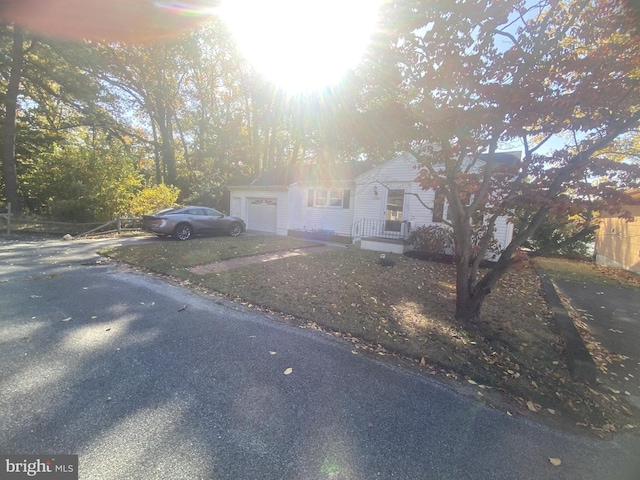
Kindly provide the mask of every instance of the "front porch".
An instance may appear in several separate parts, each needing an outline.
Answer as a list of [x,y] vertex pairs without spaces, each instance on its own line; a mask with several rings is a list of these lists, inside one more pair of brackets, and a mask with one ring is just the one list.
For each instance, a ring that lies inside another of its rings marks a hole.
[[407,221],[383,220],[362,219],[352,225],[351,230],[351,236],[354,241],[360,240],[360,248],[367,250],[403,254],[409,249],[406,241],[411,231],[411,223]]

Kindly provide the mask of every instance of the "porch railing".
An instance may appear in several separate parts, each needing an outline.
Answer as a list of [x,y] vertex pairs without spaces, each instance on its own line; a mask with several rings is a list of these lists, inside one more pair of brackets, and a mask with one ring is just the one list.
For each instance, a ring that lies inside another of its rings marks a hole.
[[407,221],[381,220],[366,219],[362,219],[351,225],[351,236],[353,239],[373,237],[374,238],[380,238],[396,240],[406,240],[411,230],[411,223]]

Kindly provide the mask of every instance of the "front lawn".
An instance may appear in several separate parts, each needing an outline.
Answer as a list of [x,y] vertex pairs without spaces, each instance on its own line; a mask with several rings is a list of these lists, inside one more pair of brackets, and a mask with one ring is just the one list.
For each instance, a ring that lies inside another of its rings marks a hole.
[[[225,294],[232,299],[287,315],[289,319],[303,326],[322,329],[352,341],[354,354],[368,352],[383,357],[409,361],[422,371],[473,389],[473,394],[482,401],[501,406],[511,413],[520,413],[572,425],[576,423],[598,431],[614,431],[631,422],[622,407],[592,386],[573,381],[566,367],[563,344],[542,293],[540,282],[532,267],[511,271],[488,298],[483,309],[483,321],[477,325],[461,324],[454,319],[454,268],[450,265],[388,254],[396,264],[386,267],[379,264],[379,254],[350,247],[327,251],[309,248],[304,255],[250,265],[217,273],[197,275],[190,271],[191,267],[244,255],[289,249],[311,244],[287,237],[204,238],[187,242],[165,242],[112,249],[105,253],[110,257],[181,279],[196,287]],[[505,396],[514,403],[501,404]]]

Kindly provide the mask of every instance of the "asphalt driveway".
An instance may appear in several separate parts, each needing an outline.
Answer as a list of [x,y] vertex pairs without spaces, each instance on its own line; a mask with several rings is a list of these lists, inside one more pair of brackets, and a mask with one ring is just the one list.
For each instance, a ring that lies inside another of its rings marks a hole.
[[[96,250],[116,241],[0,241],[0,453],[78,453],[81,479],[393,479],[638,479],[640,439],[623,434],[608,442],[568,435],[480,405],[423,377],[351,352],[348,344],[320,333],[283,324],[269,316],[213,296],[207,296],[116,265],[100,263]],[[562,464],[555,468],[548,457],[561,458]]]
[[609,387],[610,392],[622,396],[640,412],[640,291],[634,289],[561,280],[554,280],[557,287],[569,300],[591,331],[595,339],[609,352],[620,356],[621,361],[615,361],[608,364],[605,371],[599,369],[596,380]]

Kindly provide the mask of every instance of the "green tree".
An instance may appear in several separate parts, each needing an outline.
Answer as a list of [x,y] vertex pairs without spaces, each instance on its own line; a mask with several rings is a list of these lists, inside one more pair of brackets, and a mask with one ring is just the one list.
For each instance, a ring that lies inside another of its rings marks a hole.
[[83,136],[76,131],[69,135],[63,145],[55,145],[51,152],[39,155],[33,166],[25,176],[25,184],[29,190],[29,194],[37,206],[37,212],[65,221],[105,221],[113,219],[116,215],[127,211],[135,195],[142,187],[142,179],[136,164],[137,155],[129,150],[120,140],[94,134],[86,129]]
[[3,178],[5,185],[5,197],[14,204],[14,210],[19,212],[23,204],[30,209],[31,202],[22,185],[22,176],[31,166],[34,159],[42,152],[50,152],[53,143],[60,143],[70,129],[80,126],[91,126],[95,128],[111,128],[114,122],[99,104],[99,85],[78,66],[87,58],[87,45],[36,37],[18,27],[0,24],[0,50],[4,54],[0,59],[0,82],[4,88],[3,101],[4,106],[3,133]]
[[20,213],[22,208],[21,200],[18,193],[18,184],[15,152],[16,132],[16,119],[18,104],[19,87],[22,74],[24,59],[24,49],[23,30],[19,27],[13,27],[9,72],[4,104],[4,116],[2,142],[3,179],[5,186],[5,194],[7,201],[11,203],[13,211]]
[[160,184],[160,185],[145,188],[136,193],[130,202],[126,210],[127,213],[133,216],[140,217],[161,209],[175,205],[180,192],[176,187]]

